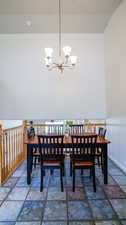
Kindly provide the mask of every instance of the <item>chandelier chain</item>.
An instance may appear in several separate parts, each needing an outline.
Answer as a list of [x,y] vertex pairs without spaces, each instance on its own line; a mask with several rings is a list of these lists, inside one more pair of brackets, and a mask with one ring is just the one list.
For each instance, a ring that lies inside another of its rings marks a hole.
[[61,0],[59,0],[59,56],[61,56],[61,21],[62,23],[61,18]]

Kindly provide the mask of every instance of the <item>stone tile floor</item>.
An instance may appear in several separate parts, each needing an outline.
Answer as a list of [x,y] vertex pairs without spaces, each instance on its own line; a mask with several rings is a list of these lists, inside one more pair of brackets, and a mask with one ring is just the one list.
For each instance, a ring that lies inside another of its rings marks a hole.
[[94,194],[92,186],[92,181],[89,176],[89,171],[85,170],[83,175],[80,175],[80,171],[77,171],[76,180],[76,190],[74,194],[72,191],[72,180],[69,174],[69,159],[67,156],[65,165],[66,175],[64,179],[64,192],[61,192],[60,187],[59,171],[55,170],[52,176],[51,176],[49,171],[46,171],[46,175],[44,179],[44,189],[42,193],[39,191],[40,183],[40,171],[39,167],[33,169],[31,185],[27,186],[26,175],[26,161],[18,168],[4,186],[0,188],[0,225],[126,225],[126,175],[109,159],[109,184],[104,186],[103,179],[101,170],[97,165],[96,172],[97,192]]

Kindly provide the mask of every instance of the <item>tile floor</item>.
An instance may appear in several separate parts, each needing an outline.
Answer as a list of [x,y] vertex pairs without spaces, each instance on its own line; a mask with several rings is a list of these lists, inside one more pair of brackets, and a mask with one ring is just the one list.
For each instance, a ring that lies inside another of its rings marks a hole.
[[27,185],[26,178],[26,161],[21,165],[3,187],[0,187],[0,225],[121,225],[126,225],[126,176],[113,162],[109,160],[109,184],[104,186],[101,170],[100,168],[96,167],[96,173],[97,191],[95,194],[93,191],[91,179],[89,177],[89,170],[84,171],[84,175],[80,175],[80,171],[77,171],[76,182],[76,190],[74,194],[72,191],[72,180],[69,174],[69,158],[66,158],[65,168],[66,170],[66,175],[64,179],[64,185],[65,191],[63,192],[60,191],[60,186],[59,171],[55,170],[54,174],[51,177],[49,171],[46,171],[46,176],[44,179],[44,189],[42,193],[39,191],[40,181],[40,172],[39,167],[33,170],[32,177],[32,181],[30,186]]

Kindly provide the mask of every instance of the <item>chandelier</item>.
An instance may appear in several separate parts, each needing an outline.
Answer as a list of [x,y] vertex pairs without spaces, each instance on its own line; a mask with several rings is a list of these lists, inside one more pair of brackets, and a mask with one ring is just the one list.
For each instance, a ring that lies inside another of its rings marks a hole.
[[[53,48],[45,48],[45,52],[44,65],[49,71],[52,71],[54,69],[58,70],[59,72],[63,73],[64,69],[71,69],[75,68],[77,61],[77,56],[71,56],[71,50],[72,50],[70,46],[66,46],[62,48],[61,46],[62,44],[61,27],[61,0],[59,0],[59,56],[57,60],[53,58]],[[64,54],[63,55],[62,57],[62,50]]]

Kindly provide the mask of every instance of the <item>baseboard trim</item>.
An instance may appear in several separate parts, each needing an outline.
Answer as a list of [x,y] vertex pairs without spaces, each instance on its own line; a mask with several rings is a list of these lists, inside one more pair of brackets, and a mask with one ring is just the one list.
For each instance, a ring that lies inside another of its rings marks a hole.
[[122,166],[122,164],[121,164],[114,158],[110,155],[109,158],[122,170],[125,174],[126,172],[126,167]]

